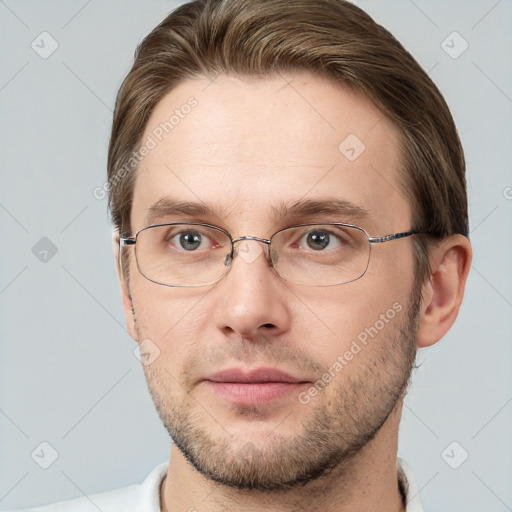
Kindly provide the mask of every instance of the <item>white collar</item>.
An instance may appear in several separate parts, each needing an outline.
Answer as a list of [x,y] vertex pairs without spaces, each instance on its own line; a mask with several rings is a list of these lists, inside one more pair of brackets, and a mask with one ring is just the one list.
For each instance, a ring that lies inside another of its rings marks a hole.
[[[418,488],[410,467],[402,458],[397,458],[397,464],[398,474],[404,490],[406,498],[406,512],[423,512],[423,508],[421,502]],[[152,507],[150,511],[160,512],[159,504],[160,498],[159,493],[161,484],[167,473],[169,463],[165,462],[156,467],[148,476],[142,485],[145,489],[143,493],[144,497],[143,501]]]
[[404,488],[406,500],[406,512],[423,512],[423,508],[420,500],[419,491],[410,467],[403,459],[399,458],[397,460],[397,465],[399,478]]

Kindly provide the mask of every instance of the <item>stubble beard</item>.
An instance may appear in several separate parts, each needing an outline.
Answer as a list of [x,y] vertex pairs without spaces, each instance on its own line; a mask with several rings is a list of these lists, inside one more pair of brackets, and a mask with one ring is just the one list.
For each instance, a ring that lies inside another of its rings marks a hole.
[[[262,442],[228,433],[229,428],[223,430],[224,434],[213,436],[211,432],[214,419],[189,394],[166,391],[166,382],[177,387],[176,381],[166,371],[153,365],[144,368],[149,389],[162,422],[182,454],[198,472],[217,483],[240,490],[263,491],[284,491],[316,480],[334,470],[343,473],[350,468],[351,461],[377,434],[407,389],[416,353],[416,338],[422,289],[416,284],[411,294],[408,308],[399,327],[389,325],[370,342],[377,345],[363,350],[372,350],[371,359],[348,377],[342,372],[307,405],[296,406],[310,408],[297,434],[285,436],[277,428],[269,429]],[[258,408],[239,408],[238,415],[258,416]],[[322,398],[331,386],[338,386],[328,400]],[[358,353],[350,364],[357,364]],[[145,339],[139,331],[139,339]],[[391,323],[400,321],[397,317]]]

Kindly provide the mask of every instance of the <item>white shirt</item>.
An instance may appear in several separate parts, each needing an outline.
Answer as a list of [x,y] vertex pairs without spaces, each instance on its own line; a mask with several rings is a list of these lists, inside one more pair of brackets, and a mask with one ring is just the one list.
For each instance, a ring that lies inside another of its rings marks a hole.
[[[160,505],[160,486],[167,473],[168,463],[164,462],[153,469],[142,484],[131,485],[113,491],[65,501],[50,505],[25,510],[25,512],[96,512],[100,511],[105,512],[161,512]],[[409,467],[402,459],[398,459],[399,474],[403,477],[403,482],[407,498],[406,512],[423,512],[416,483]]]

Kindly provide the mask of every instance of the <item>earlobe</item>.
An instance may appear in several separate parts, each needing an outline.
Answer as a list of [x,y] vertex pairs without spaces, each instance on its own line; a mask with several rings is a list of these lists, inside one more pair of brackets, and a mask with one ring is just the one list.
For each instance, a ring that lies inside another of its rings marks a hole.
[[467,238],[461,235],[454,235],[443,240],[431,250],[431,262],[432,274],[428,282],[423,287],[417,342],[417,347],[425,347],[433,345],[443,337],[453,324],[457,316],[463,298],[465,285],[471,263],[472,253],[470,242]]
[[120,262],[120,248],[119,233],[117,229],[113,232],[112,243],[116,272],[120,288],[123,309],[125,318],[126,328],[131,337],[137,342],[137,336],[135,326],[135,316],[134,309],[129,287],[124,278]]

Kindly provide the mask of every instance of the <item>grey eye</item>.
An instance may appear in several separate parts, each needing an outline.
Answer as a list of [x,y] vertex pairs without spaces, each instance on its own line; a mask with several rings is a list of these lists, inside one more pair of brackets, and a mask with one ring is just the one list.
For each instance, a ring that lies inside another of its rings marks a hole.
[[179,235],[179,242],[181,247],[187,251],[197,249],[201,245],[202,239],[202,235],[196,231],[190,231],[188,232],[184,232]]
[[328,231],[322,230],[315,230],[307,234],[307,244],[311,249],[316,250],[324,249],[325,247],[329,245],[330,239],[330,235]]

